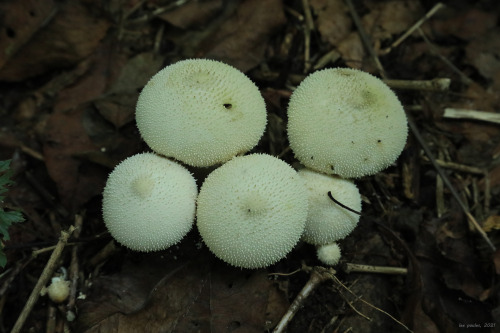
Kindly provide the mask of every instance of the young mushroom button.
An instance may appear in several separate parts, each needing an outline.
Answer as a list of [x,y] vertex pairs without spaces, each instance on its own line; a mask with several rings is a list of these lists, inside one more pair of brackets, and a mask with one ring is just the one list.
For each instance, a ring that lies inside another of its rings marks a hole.
[[236,157],[212,172],[203,183],[198,197],[197,226],[205,244],[217,257],[234,266],[248,268],[258,268],[270,265],[286,256],[298,242],[304,229],[307,212],[307,194],[303,181],[292,167],[278,158],[263,154],[252,154],[246,156]]
[[186,168],[175,162],[151,153],[142,153],[128,158],[115,167],[109,176],[103,194],[103,216],[106,226],[113,237],[121,244],[133,250],[147,252],[165,249],[180,241],[192,227],[194,221],[197,192],[196,180]]
[[367,73],[358,70],[346,68],[337,68],[318,71],[305,78],[291,96],[288,108],[288,136],[292,150],[299,161],[309,168],[327,174],[336,174],[345,178],[356,178],[377,173],[388,166],[396,160],[405,146],[407,135],[407,120],[402,106],[395,94],[387,85],[377,78]]
[[340,248],[337,243],[331,243],[333,244],[329,244],[318,246],[317,251],[317,256],[318,258],[323,264],[331,266],[336,265],[339,261],[341,257],[341,252]]
[[193,166],[209,166],[225,162],[237,155],[247,152],[255,146],[263,135],[267,121],[265,103],[258,88],[250,79],[237,69],[221,62],[204,59],[191,59],[181,61],[166,67],[151,78],[140,94],[136,108],[136,116],[137,126],[143,138],[152,150],[162,155],[169,156]]

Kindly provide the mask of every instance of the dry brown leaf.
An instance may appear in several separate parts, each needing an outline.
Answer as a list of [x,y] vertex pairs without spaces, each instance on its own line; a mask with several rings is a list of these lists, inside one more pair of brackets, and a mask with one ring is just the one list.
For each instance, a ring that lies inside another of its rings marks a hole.
[[87,8],[78,3],[69,1],[61,4],[58,12],[48,25],[40,29],[24,47],[20,48],[16,55],[7,62],[0,71],[0,80],[11,81],[18,81],[41,74],[54,69],[72,66],[92,53],[106,33],[110,23],[103,18],[93,16]]
[[407,0],[403,1],[367,2],[371,8],[370,12],[362,18],[363,24],[366,31],[374,40],[383,40],[391,38],[394,35],[400,34],[404,32],[421,17],[423,13],[421,9],[419,1],[411,0]]
[[348,37],[342,40],[338,45],[338,49],[341,54],[343,59],[349,67],[356,68],[360,69],[363,64],[364,52],[364,48],[362,44],[360,36],[357,32],[351,32]]
[[[166,262],[159,265],[152,262],[162,260],[152,257],[139,266],[130,263],[127,271],[111,278],[99,277],[98,286],[103,286],[102,281],[111,281],[109,285],[92,293],[81,306],[81,315],[78,325],[84,332],[117,331],[125,333],[142,331],[155,332],[224,332],[230,330],[245,332],[264,332],[267,320],[275,324],[286,309],[287,304],[282,301],[283,297],[270,296],[270,289],[275,288],[264,270],[251,271],[232,268],[218,261],[210,263],[207,252],[198,253],[198,258],[189,263],[176,267]],[[266,312],[269,307],[273,307],[273,318]],[[154,279],[141,280],[145,277],[156,277],[156,281],[153,285]]]
[[500,71],[500,28],[491,30],[478,38],[470,42],[466,48],[467,61],[475,67],[484,77],[489,79],[496,78]]
[[[90,58],[86,58],[91,62],[85,72],[79,76],[77,80],[67,87],[61,87],[53,106],[55,112],[70,110],[76,108],[82,104],[92,101],[100,97],[107,89],[111,82],[115,81],[126,60],[126,55],[117,52],[110,43],[101,43]],[[81,64],[88,61],[84,61],[79,64],[75,71],[78,71]],[[113,58],[113,61],[108,60]]]
[[141,53],[127,60],[126,64],[121,69],[120,73],[113,84],[107,92],[108,93],[134,93],[139,92],[150,79],[155,74],[160,70],[164,59],[153,52],[144,52],[146,53]]
[[334,46],[335,46],[343,39],[347,37],[352,29],[352,21],[343,0],[311,0],[310,4],[313,9],[313,12],[317,15],[316,22],[316,26],[321,35],[322,40]]
[[177,27],[184,29],[193,28],[198,28],[206,23],[216,15],[222,8],[223,4],[223,0],[213,0],[203,1],[198,0],[194,1],[191,1],[182,6],[177,8],[177,9],[160,14],[158,17]]
[[101,193],[103,187],[107,176],[107,170],[77,158],[76,155],[88,152],[98,152],[99,148],[90,139],[83,125],[83,120],[85,109],[81,108],[70,112],[62,113],[55,113],[50,116],[45,132],[45,137],[43,151],[46,166],[49,174],[56,184],[60,198],[64,206],[71,212],[80,207],[92,197]]
[[498,215],[490,215],[485,221],[482,227],[485,232],[489,232],[493,230],[500,230],[500,216]]
[[445,36],[452,35],[467,40],[472,40],[476,38],[479,38],[487,33],[491,29],[495,27],[497,21],[498,13],[494,12],[485,12],[475,8],[468,8],[466,11],[458,12],[451,6],[442,11],[442,16],[446,16],[443,18],[436,18],[431,20],[430,23],[433,34],[440,36]]
[[263,59],[268,42],[270,38],[286,21],[281,0],[244,0],[238,7],[235,13],[228,19],[210,36],[203,41],[198,52],[198,57],[205,57],[220,60],[233,66],[244,72],[245,72],[259,64]]
[[95,107],[99,110],[99,112],[104,118],[110,122],[117,128],[119,128],[133,121],[135,114],[135,105],[139,94],[119,94],[117,95],[112,95],[94,102]]
[[53,0],[40,1],[32,0],[18,0],[16,1],[6,1],[0,2],[0,29],[2,32],[0,35],[0,68],[2,68],[8,60],[12,57],[32,38],[35,33],[52,19],[58,8]]

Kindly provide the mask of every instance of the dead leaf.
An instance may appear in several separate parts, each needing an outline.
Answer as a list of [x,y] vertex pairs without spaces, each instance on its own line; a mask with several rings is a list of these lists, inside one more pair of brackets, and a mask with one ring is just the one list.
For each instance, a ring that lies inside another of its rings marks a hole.
[[491,215],[485,220],[482,227],[485,232],[490,232],[493,230],[500,230],[500,216],[496,215]]
[[259,64],[263,59],[268,42],[270,38],[286,21],[284,14],[283,5],[281,0],[244,0],[238,7],[235,13],[228,19],[210,36],[204,40],[198,50],[198,57],[205,57],[223,61],[245,72]]
[[466,48],[467,61],[471,64],[486,78],[491,79],[496,77],[500,71],[500,28],[490,30],[490,31],[470,42]]
[[352,28],[352,21],[343,0],[313,0],[309,2],[317,17],[316,20],[316,26],[321,35],[322,40],[334,46],[336,46],[340,41],[348,36]]
[[99,110],[99,112],[104,118],[110,122],[117,128],[119,128],[133,121],[134,121],[135,111],[135,106],[138,96],[137,92],[136,94],[121,94],[108,96],[102,99],[98,100],[94,102],[95,107]]
[[423,13],[419,1],[411,0],[407,0],[403,1],[366,2],[370,8],[370,12],[362,18],[363,26],[372,39],[376,41],[382,41],[391,38],[404,32],[421,17]]
[[129,59],[125,65],[124,65],[114,83],[107,92],[112,94],[121,93],[136,93],[140,91],[152,77],[155,74],[160,70],[164,59],[153,52],[144,52],[146,53],[141,53]]
[[50,116],[45,132],[45,137],[43,149],[43,153],[48,173],[57,185],[59,196],[64,206],[71,212],[72,212],[86,202],[92,197],[101,193],[107,176],[107,170],[98,166],[75,157],[75,155],[84,152],[99,151],[99,147],[93,144],[85,130],[83,123],[84,108],[80,108],[73,111],[65,113],[55,113]]
[[[79,107],[82,103],[87,103],[96,99],[106,92],[110,85],[115,82],[123,67],[126,61],[126,55],[118,52],[112,41],[100,44],[88,60],[90,61],[86,71],[79,76],[77,80],[70,85],[62,88],[58,93],[53,107],[55,112],[70,110]],[[77,65],[76,72],[82,63],[87,63],[87,60]]]
[[16,54],[33,36],[41,28],[50,22],[57,11],[58,7],[53,0],[42,1],[30,0],[19,0],[15,1],[4,1],[0,2],[0,30],[5,33],[0,34],[0,69],[4,66],[6,62]]
[[[110,281],[109,286],[92,293],[82,305],[78,325],[84,332],[117,331],[125,333],[142,331],[155,332],[224,332],[228,331],[251,332],[263,332],[267,320],[276,323],[286,309],[280,297],[269,297],[271,288],[275,288],[264,270],[254,271],[242,270],[230,267],[220,261],[210,262],[207,258],[208,253],[204,252],[191,262],[175,267],[166,263],[162,265],[145,263],[138,266],[131,263],[127,271],[113,278],[99,278],[99,280]],[[272,319],[267,312],[271,300],[275,308]],[[148,282],[142,281],[141,276],[151,277]],[[160,259],[149,258],[148,262],[159,261]],[[113,281],[123,281],[113,286]],[[164,276],[158,279],[162,271]],[[151,282],[157,280],[153,287]],[[124,274],[129,275],[131,279],[127,278]],[[97,282],[100,287],[103,282]],[[149,288],[149,293],[144,292]]]
[[476,8],[468,8],[465,10],[459,12],[451,6],[450,6],[440,12],[441,18],[435,18],[429,21],[432,28],[432,33],[440,37],[444,37],[450,35],[466,40],[472,40],[485,35],[488,31],[496,26],[498,14],[496,11],[486,12]]
[[175,26],[183,29],[194,28],[202,26],[210,20],[222,9],[223,1],[221,0],[208,0],[203,1],[198,0],[194,1],[191,1],[171,11],[168,11],[157,16]]
[[54,18],[50,21],[48,25],[39,30],[16,54],[7,61],[0,71],[0,80],[11,81],[18,81],[44,73],[51,70],[72,66],[91,54],[106,33],[110,23],[102,17],[95,16],[85,7],[79,3],[70,1],[60,4],[59,10]]
[[338,45],[338,49],[341,54],[343,59],[349,67],[360,69],[363,64],[364,52],[364,48],[361,41],[359,34],[356,32],[351,32],[348,37],[342,40]]

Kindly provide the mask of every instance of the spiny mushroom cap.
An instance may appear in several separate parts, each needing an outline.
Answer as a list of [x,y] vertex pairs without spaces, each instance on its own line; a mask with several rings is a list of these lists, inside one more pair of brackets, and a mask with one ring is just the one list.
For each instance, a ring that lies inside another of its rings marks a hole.
[[298,242],[303,231],[307,212],[307,193],[302,180],[291,166],[279,159],[266,154],[254,154],[234,158],[211,173],[206,179],[202,186],[198,197],[197,224],[200,233],[206,245],[217,257],[234,266],[248,268],[256,268],[268,266],[283,258]]
[[339,261],[341,257],[341,252],[340,248],[337,243],[333,243],[331,244],[323,245],[318,247],[317,250],[317,256],[319,260],[323,263],[327,265],[332,266],[336,265]]
[[175,162],[151,153],[143,153],[129,157],[116,166],[109,176],[103,194],[103,216],[106,226],[113,237],[120,243],[133,250],[147,252],[165,249],[181,240],[191,228],[194,221],[197,192],[196,180],[186,168]]
[[328,174],[336,174],[346,178],[356,178],[377,173],[387,167],[396,160],[405,146],[407,135],[407,120],[402,106],[394,92],[381,80],[367,73],[358,70],[346,68],[337,68],[318,71],[306,77],[291,96],[288,108],[288,137],[296,158],[307,167]]
[[236,155],[247,152],[257,144],[264,132],[267,120],[265,103],[259,90],[247,76],[235,68],[221,62],[204,59],[192,59],[181,61],[166,67],[151,78],[140,94],[136,109],[136,119],[138,128],[146,143],[157,153],[172,157],[192,166],[208,166],[227,161]]
[[328,193],[330,191],[333,197],[342,204],[358,212],[361,210],[361,197],[358,189],[352,181],[335,176],[326,175],[307,169],[302,169],[298,173],[305,182],[308,193],[308,201],[309,207],[306,225],[302,238],[308,243],[318,245],[328,244],[343,238],[347,236],[356,227],[360,216],[340,206],[329,198]]

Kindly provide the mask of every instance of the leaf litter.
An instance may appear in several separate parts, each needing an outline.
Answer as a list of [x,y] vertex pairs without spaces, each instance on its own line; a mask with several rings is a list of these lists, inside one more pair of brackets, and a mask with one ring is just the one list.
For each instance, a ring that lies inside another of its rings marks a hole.
[[[5,242],[7,265],[0,278],[1,331],[11,330],[48,258],[41,254],[31,260],[31,253],[54,245],[60,232],[72,224],[75,212],[85,217],[80,236],[70,241],[58,265],[72,268],[77,277],[67,308],[57,307],[41,297],[23,327],[35,331],[137,331],[147,327],[150,331],[199,332],[260,332],[273,330],[308,279],[300,267],[318,267],[314,248],[301,243],[287,258],[264,270],[252,271],[229,268],[201,247],[195,230],[175,248],[154,254],[131,253],[110,243],[100,215],[100,195],[110,169],[129,155],[146,150],[133,121],[136,97],[150,76],[164,66],[183,58],[208,57],[227,62],[246,72],[262,88],[268,107],[270,128],[256,150],[277,155],[288,162],[295,162],[286,140],[286,107],[290,91],[313,68],[352,66],[377,74],[376,55],[390,79],[427,80],[442,77],[451,79],[450,91],[397,91],[437,161],[493,244],[499,247],[500,139],[498,124],[471,120],[443,118],[443,109],[449,107],[498,113],[500,78],[498,50],[498,5],[489,1],[450,3],[426,19],[431,4],[424,1],[356,1],[354,7],[361,19],[362,32],[355,23],[347,2],[334,0],[277,1],[245,0],[227,3],[222,1],[150,1],[64,2],[20,0],[0,3],[0,70],[0,160],[11,159],[16,185],[6,194],[8,206],[23,211],[26,222],[9,227],[10,241]],[[330,279],[317,285],[288,324],[288,332],[355,331],[408,331],[396,319],[415,332],[457,332],[480,325],[483,331],[498,331],[500,252],[491,250],[470,224],[417,141],[412,136],[397,164],[380,174],[357,181],[364,198],[363,213],[359,227],[341,243],[343,257],[335,275],[353,294]],[[368,265],[408,268],[406,275],[377,275],[345,271],[346,264],[352,262]],[[395,47],[390,46],[423,16],[423,24]],[[369,35],[373,55],[363,43],[363,32]],[[76,320],[68,320],[68,314],[76,307]],[[210,170],[192,170],[198,174],[207,174]]]

